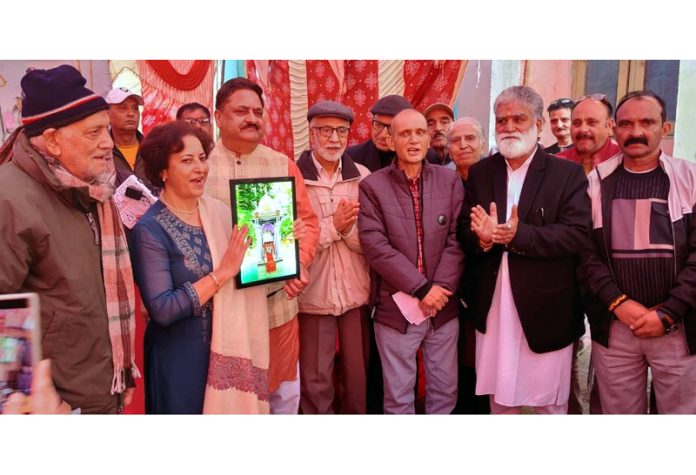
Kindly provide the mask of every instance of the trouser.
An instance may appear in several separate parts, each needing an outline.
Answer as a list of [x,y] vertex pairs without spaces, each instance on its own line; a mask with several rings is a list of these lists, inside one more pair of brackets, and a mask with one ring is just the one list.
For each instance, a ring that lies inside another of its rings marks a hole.
[[349,414],[364,414],[366,410],[366,364],[369,340],[367,316],[364,307],[349,310],[341,316],[325,315],[299,314],[300,334],[300,363],[302,370],[300,407],[302,414],[330,414],[334,412],[334,363],[336,359],[336,340],[338,334],[338,400],[340,413]]
[[377,323],[370,319],[369,328],[369,352],[367,374],[366,405],[368,414],[384,414],[383,404],[384,396],[383,381],[382,366],[376,341],[375,334],[375,328]]
[[592,358],[596,373],[602,410],[606,414],[646,414],[648,408],[647,385],[647,371],[650,366],[658,411],[661,414],[696,414],[696,357],[688,354],[684,335],[681,326],[674,331],[659,337],[647,338],[636,337],[630,329],[618,319],[612,323],[608,348],[593,341]]
[[458,392],[457,403],[452,414],[490,414],[489,399],[487,395],[475,395],[476,382],[475,359],[475,329],[471,319],[465,318],[460,318],[460,329],[458,343]]
[[290,381],[283,381],[276,390],[270,394],[269,399],[270,413],[286,415],[298,414],[300,399],[300,367],[298,361],[297,366],[297,379]]
[[432,318],[419,325],[409,325],[405,334],[380,323],[375,324],[375,333],[384,375],[384,413],[403,414],[415,414],[415,398],[414,391],[417,369],[416,356],[419,346],[423,351],[423,362],[425,371],[426,387],[425,410],[427,414],[450,414],[456,404],[457,394],[457,344],[459,329],[458,319],[454,318],[435,331],[432,326]]
[[[516,414],[521,414],[522,406],[516,406],[514,407],[501,405],[495,402],[494,395],[490,395],[490,400],[491,414],[505,415]],[[568,402],[560,405],[554,405],[538,406],[530,407],[538,414],[555,415],[568,414]]]

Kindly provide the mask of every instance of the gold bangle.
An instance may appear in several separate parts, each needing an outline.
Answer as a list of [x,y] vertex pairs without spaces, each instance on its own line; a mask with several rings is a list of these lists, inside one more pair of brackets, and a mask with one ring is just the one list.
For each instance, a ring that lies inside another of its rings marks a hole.
[[212,279],[214,282],[216,289],[216,291],[220,289],[221,286],[219,281],[217,277],[215,276],[213,272],[212,272],[208,274]]
[[628,299],[628,296],[625,294],[623,294],[618,297],[609,305],[608,310],[611,312],[613,312],[615,308],[616,308],[622,303]]

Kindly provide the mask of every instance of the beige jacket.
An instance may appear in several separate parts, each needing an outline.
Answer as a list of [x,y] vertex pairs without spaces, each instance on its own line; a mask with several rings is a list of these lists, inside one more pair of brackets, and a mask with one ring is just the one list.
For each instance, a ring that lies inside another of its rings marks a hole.
[[311,314],[341,315],[350,310],[367,304],[369,296],[369,274],[359,241],[357,225],[353,226],[344,236],[334,228],[333,214],[341,198],[357,201],[360,181],[371,172],[365,167],[356,163],[345,153],[342,158],[340,174],[332,186],[319,176],[319,172],[310,152],[306,150],[299,159],[297,165],[303,175],[312,206],[319,219],[320,236],[315,259],[308,271],[310,283],[299,297],[300,312]]

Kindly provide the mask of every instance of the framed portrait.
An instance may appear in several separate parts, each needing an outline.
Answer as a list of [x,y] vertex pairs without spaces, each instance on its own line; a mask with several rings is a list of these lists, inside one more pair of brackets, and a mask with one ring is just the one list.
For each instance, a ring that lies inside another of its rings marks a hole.
[[296,278],[299,274],[299,244],[295,239],[293,233],[293,224],[296,218],[295,181],[294,177],[277,177],[273,178],[238,179],[230,180],[230,187],[233,223],[240,226],[247,225],[251,242],[243,260],[240,271],[236,278],[237,288],[243,288]]

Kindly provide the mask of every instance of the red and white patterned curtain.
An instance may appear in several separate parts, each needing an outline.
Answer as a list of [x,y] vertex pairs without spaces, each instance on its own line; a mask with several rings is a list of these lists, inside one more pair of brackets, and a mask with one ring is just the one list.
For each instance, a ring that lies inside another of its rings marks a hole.
[[173,60],[169,61],[139,60],[138,65],[142,87],[142,94],[145,104],[142,115],[142,123],[143,133],[147,134],[154,126],[168,122],[175,119],[176,112],[181,105],[191,102],[198,102],[213,110],[213,79],[214,73],[213,60]]
[[262,85],[268,114],[264,144],[295,158],[308,147],[308,131],[306,116],[309,107],[320,100],[332,100],[340,102],[352,108],[356,116],[349,137],[349,145],[362,142],[370,138],[370,120],[369,109],[379,97],[390,94],[401,94],[410,100],[416,109],[423,110],[432,103],[443,102],[453,106],[467,62],[459,60],[436,61],[430,60],[386,61],[362,60],[305,60],[277,61],[247,61],[248,77]]

